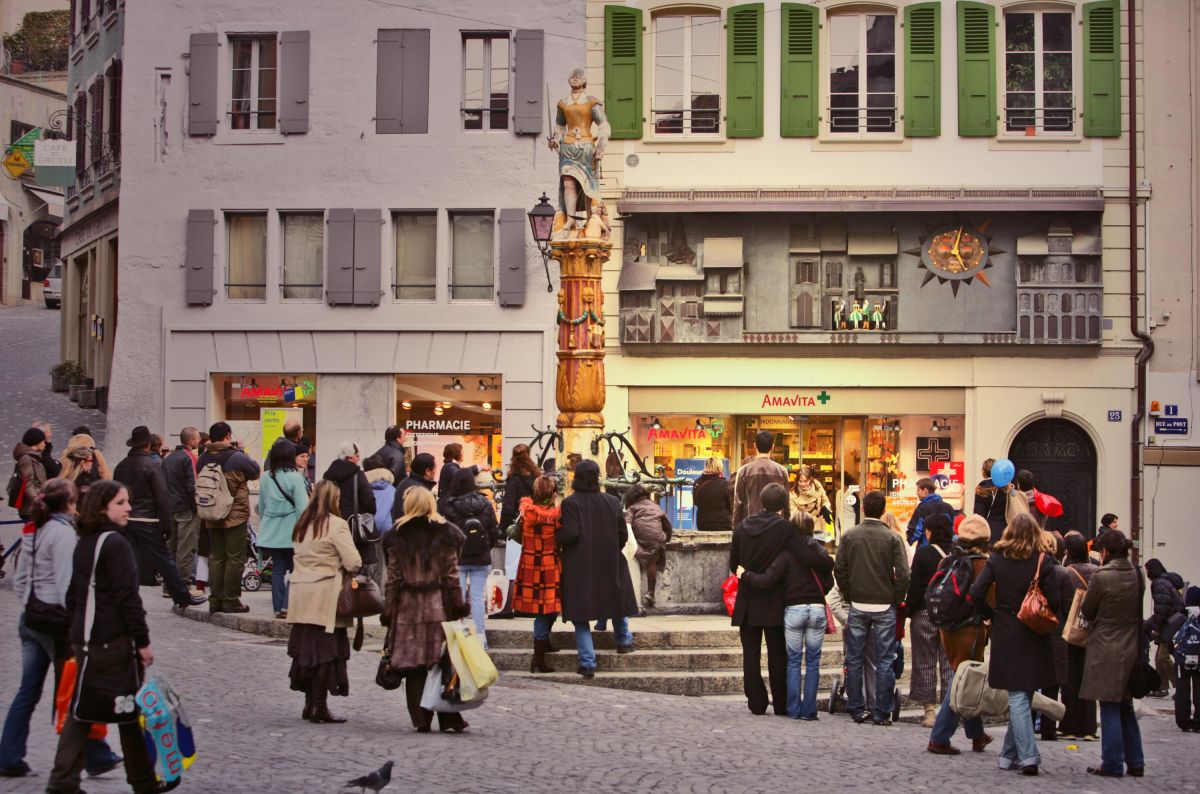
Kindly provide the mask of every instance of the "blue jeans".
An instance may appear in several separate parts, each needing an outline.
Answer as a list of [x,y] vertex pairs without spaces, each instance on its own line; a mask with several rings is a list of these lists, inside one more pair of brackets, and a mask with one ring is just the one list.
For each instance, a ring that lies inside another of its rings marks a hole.
[[784,630],[787,647],[787,713],[790,718],[815,719],[817,714],[816,701],[820,677],[820,662],[826,622],[824,605],[804,604],[785,607]]
[[[587,621],[573,622],[580,667],[595,669],[596,659],[591,627]],[[629,629],[627,616],[613,620],[614,639],[618,647],[632,644],[633,636]]]
[[[953,673],[946,682],[946,692],[937,715],[930,737],[931,744],[948,745],[959,726],[960,718],[958,714],[951,709],[951,685],[953,681]],[[967,738],[973,740],[982,738],[985,732],[981,717],[961,719]]]
[[[25,625],[23,613],[18,622],[18,632],[22,647],[22,664],[21,679],[4,723],[2,736],[0,740],[0,769],[19,769],[22,765],[26,750],[32,716],[40,698],[47,673],[55,659],[55,644],[53,638],[30,629]],[[97,771],[111,765],[118,757],[104,740],[89,740],[85,743],[85,768],[90,771]]]
[[866,706],[863,685],[865,658],[865,649],[868,633],[874,636],[877,654],[876,662],[876,700],[871,717],[876,720],[890,719],[894,703],[895,679],[894,666],[896,639],[896,610],[893,606],[882,612],[865,612],[851,607],[847,618],[845,651],[847,669],[846,682],[848,702],[847,713],[853,716],[862,714]]
[[1011,769],[1040,764],[1040,756],[1036,742],[1033,726],[1031,709],[1032,691],[1008,691],[1009,722],[998,760],[998,764],[1001,769]]
[[465,598],[469,589],[470,597],[471,615],[476,628],[476,632],[486,649],[488,646],[485,629],[487,616],[485,603],[486,593],[486,580],[492,568],[488,565],[459,565],[460,584]]
[[1101,766],[1105,771],[1122,774],[1127,770],[1142,769],[1145,765],[1139,726],[1130,699],[1119,702],[1100,702],[1101,744]]
[[549,640],[551,630],[558,613],[536,614],[533,621],[533,637],[535,641],[544,640]]
[[265,548],[260,550],[269,553],[272,564],[271,584],[273,609],[276,614],[288,609],[288,583],[286,577],[293,570],[294,548]]

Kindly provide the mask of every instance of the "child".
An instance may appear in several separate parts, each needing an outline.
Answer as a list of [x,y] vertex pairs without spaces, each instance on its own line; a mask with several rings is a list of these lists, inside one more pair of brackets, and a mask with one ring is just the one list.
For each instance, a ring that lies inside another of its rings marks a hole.
[[1187,619],[1173,637],[1173,656],[1178,669],[1178,683],[1175,694],[1175,717],[1178,727],[1184,731],[1200,732],[1200,587],[1191,585],[1186,592],[1185,601]]

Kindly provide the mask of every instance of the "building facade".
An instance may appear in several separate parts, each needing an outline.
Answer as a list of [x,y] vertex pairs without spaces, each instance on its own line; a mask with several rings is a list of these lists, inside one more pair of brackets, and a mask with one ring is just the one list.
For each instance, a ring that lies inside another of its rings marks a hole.
[[[591,1],[588,6],[590,87],[604,99],[613,134],[603,165],[606,198],[622,219],[605,281],[608,343],[606,423],[632,427],[638,452],[670,474],[692,476],[710,455],[737,467],[760,429],[776,432],[776,458],[794,468],[810,464],[840,507],[855,490],[882,489],[902,522],[916,505],[916,480],[940,473],[944,497],[970,510],[984,459],[1010,457],[1067,506],[1059,529],[1093,529],[1102,512],[1129,515],[1136,460],[1131,453],[1131,423],[1136,422],[1135,357],[1142,348],[1129,323],[1130,246],[1143,222],[1140,190],[1135,228],[1130,229],[1125,55],[1130,39],[1123,2],[674,3],[663,0]],[[690,515],[685,493],[674,507],[685,524]]]
[[546,95],[565,93],[568,70],[584,61],[584,4],[459,4],[453,14],[362,3],[348,16],[337,4],[300,0],[286,4],[224,0],[191,5],[143,4],[125,19],[127,68],[140,90],[126,92],[119,320],[108,406],[113,439],[138,423],[176,435],[182,427],[227,420],[250,451],[262,452],[288,414],[301,419],[323,470],[339,441],[353,440],[367,453],[381,445],[385,427],[398,422],[414,432],[416,450],[440,453],[445,442],[463,442],[468,462],[499,464],[503,438],[524,440],[553,420],[553,323],[556,305],[529,235],[528,208],[555,180],[557,158],[547,147]]

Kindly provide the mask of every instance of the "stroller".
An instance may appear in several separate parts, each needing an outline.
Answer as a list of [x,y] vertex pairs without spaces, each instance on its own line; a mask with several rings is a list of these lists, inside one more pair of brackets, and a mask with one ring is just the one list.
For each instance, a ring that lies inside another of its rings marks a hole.
[[243,571],[242,582],[242,590],[252,592],[257,592],[265,585],[270,586],[273,569],[271,559],[264,560],[257,543],[257,534],[251,526],[249,542],[249,554]]

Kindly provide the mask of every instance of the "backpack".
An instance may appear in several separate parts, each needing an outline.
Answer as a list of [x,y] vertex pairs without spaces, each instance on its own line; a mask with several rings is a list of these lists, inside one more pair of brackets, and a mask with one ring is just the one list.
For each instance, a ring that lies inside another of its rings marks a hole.
[[925,601],[928,617],[931,623],[939,628],[951,630],[970,623],[974,615],[974,606],[968,593],[974,574],[972,556],[955,548],[950,556],[944,559],[930,580],[926,593]]
[[195,496],[198,518],[207,521],[221,521],[228,517],[232,510],[234,500],[220,462],[209,462],[204,465],[196,475],[195,486]]
[[6,492],[7,500],[11,507],[18,510],[23,506],[22,504],[25,486],[24,480],[20,474],[19,469],[15,468],[11,475],[7,485]]
[[1183,670],[1191,672],[1200,672],[1200,616],[1193,616],[1188,618],[1174,636],[1174,654],[1179,667]]
[[481,522],[477,519],[471,518],[462,523],[461,529],[466,536],[459,558],[484,555],[489,553],[490,547],[486,533]]

